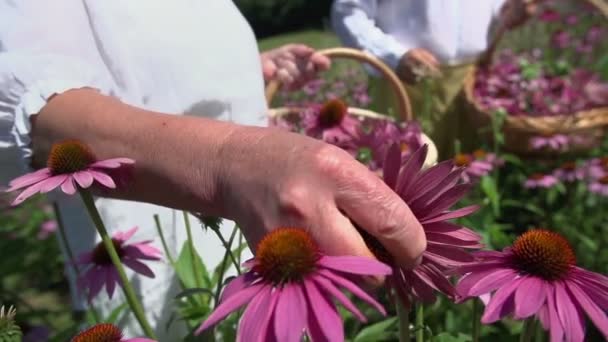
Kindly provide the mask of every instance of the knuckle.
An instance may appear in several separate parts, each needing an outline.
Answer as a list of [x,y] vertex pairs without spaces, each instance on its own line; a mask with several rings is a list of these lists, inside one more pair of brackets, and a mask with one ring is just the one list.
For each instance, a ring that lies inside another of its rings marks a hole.
[[327,144],[323,144],[323,145],[317,148],[313,153],[313,165],[322,175],[332,176],[341,170],[344,165],[344,156],[341,150],[331,145]]
[[278,201],[278,209],[280,213],[291,217],[300,218],[305,217],[307,212],[306,205],[311,201],[310,190],[308,186],[299,182],[291,182],[282,187]]

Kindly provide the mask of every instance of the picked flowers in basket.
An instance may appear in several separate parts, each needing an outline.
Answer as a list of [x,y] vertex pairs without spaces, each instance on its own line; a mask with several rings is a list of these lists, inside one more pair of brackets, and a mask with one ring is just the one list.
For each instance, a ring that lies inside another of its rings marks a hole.
[[342,148],[373,170],[382,170],[385,155],[390,145],[398,144],[404,158],[423,146],[423,136],[419,124],[415,121],[404,123],[399,123],[388,117],[383,117],[372,112],[353,110],[342,99],[335,98],[329,100],[322,104],[314,103],[302,108],[295,107],[284,115],[275,116],[271,120],[271,125],[319,139]]

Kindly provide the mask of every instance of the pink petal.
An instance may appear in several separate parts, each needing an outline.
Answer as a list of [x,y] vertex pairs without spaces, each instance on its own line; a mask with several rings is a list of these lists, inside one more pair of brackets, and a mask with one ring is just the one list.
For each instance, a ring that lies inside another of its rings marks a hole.
[[276,291],[281,291],[278,296],[279,298],[276,306],[276,310],[274,322],[274,326],[275,336],[278,341],[287,341],[300,342],[305,329],[307,325],[307,304],[306,299],[299,284],[288,284],[281,289]]
[[425,219],[420,221],[424,225],[431,223],[439,222],[461,217],[466,216],[478,210],[480,206],[472,205],[449,212],[443,213],[434,217]]
[[53,190],[62,184],[69,176],[64,174],[60,174],[62,175],[53,176],[43,181],[41,181],[41,187],[40,192],[43,193],[47,193]]
[[[498,272],[500,274],[504,275],[509,271],[514,273],[511,269],[507,268],[497,267],[489,267],[488,269],[482,270],[472,272],[462,277],[458,282],[456,288],[459,295],[466,297],[478,296],[482,294],[491,292],[501,285],[488,289],[487,286],[481,286],[481,290],[478,283],[485,280],[485,281],[494,279],[494,275]],[[472,293],[472,289],[475,287],[476,291]],[[487,290],[484,292],[480,291],[482,290]],[[481,285],[487,285],[487,281],[486,284]]]
[[433,244],[427,244],[427,250],[423,253],[424,257],[429,259],[436,263],[445,267],[452,266],[459,266],[474,261],[473,256],[469,253],[459,248],[446,246],[442,246]]
[[123,264],[124,264],[136,272],[148,277],[152,278],[156,278],[153,272],[148,266],[137,260],[128,258],[125,258],[122,260]]
[[275,306],[279,297],[280,296],[272,294],[273,288],[269,286],[265,286],[251,301],[245,310],[239,325],[237,332],[237,341],[242,342],[264,342],[268,340],[267,335],[269,331],[269,326],[271,318],[275,310]]
[[410,271],[403,272],[406,282],[410,285],[415,296],[420,300],[425,303],[435,303],[436,297],[434,293],[433,288],[423,281],[422,281],[420,277],[416,276],[417,274]]
[[551,341],[553,342],[555,341],[562,342],[565,332],[559,317],[557,311],[555,300],[555,290],[553,285],[549,284],[549,290],[547,294],[547,305],[549,317]]
[[141,243],[131,244],[132,245],[123,246],[122,250],[125,256],[136,259],[155,260],[161,260],[162,252],[156,247]]
[[87,252],[80,254],[77,258],[77,263],[81,264],[85,264],[92,263],[93,257],[93,252]]
[[112,189],[116,188],[116,185],[112,178],[106,174],[95,170],[89,170],[88,172],[94,177],[96,181],[108,188]]
[[411,155],[409,157],[405,162],[405,163],[398,178],[398,184],[397,182],[396,192],[400,195],[405,195],[408,191],[410,186],[414,183],[416,175],[420,171],[422,167],[427,154],[428,149],[428,145],[423,145]]
[[[455,293],[455,290],[453,286],[447,278],[447,276],[438,269],[432,264],[422,262],[424,263],[416,267],[413,271],[409,271],[409,273],[412,273],[423,282],[428,286],[450,297],[454,297]],[[408,273],[404,270],[402,270],[404,274]]]
[[465,194],[469,192],[471,188],[471,184],[460,184],[450,189],[440,196],[434,201],[426,206],[426,208],[431,208],[431,209],[428,215],[424,215],[420,220],[424,220],[425,218],[434,216],[438,213],[440,213],[448,209],[458,202]]
[[573,302],[573,299],[569,295],[564,284],[560,282],[554,282],[555,290],[556,306],[558,315],[563,327],[565,327],[566,340],[571,341],[584,341],[584,336],[583,325],[581,322],[581,317],[578,315],[577,308]]
[[309,307],[314,318],[326,340],[340,342],[344,341],[343,325],[340,317],[333,303],[325,297],[311,280],[307,279],[304,282],[305,291],[308,299]]
[[132,339],[122,340],[119,342],[158,342],[156,341],[151,339],[145,338],[130,338]]
[[45,168],[19,177],[13,180],[9,183],[9,187],[5,192],[10,192],[26,187],[48,178],[52,177],[49,169]]
[[508,284],[498,289],[486,307],[481,320],[482,323],[487,324],[492,323],[499,320],[513,311],[514,307],[514,292],[521,282],[521,277]]
[[117,282],[116,278],[118,278],[118,275],[116,270],[112,269],[113,270],[107,270],[106,273],[105,286],[106,284],[106,291],[108,295],[109,298],[112,298],[114,293]]
[[537,313],[545,302],[547,293],[547,288],[544,280],[534,277],[529,276],[524,278],[515,293],[515,318],[520,319],[524,319]]
[[394,188],[396,184],[398,175],[400,170],[401,162],[401,152],[399,147],[395,144],[391,144],[387,152],[386,153],[384,165],[383,174],[384,181],[390,188]]
[[77,191],[73,181],[72,177],[70,177],[64,181],[61,186],[61,190],[65,193],[69,195],[72,195],[76,193],[76,191]]
[[105,160],[101,161],[98,161],[90,165],[90,167],[97,168],[117,168],[123,165],[124,164],[134,164],[135,162],[134,160],[127,158],[114,158]]
[[[426,192],[433,188],[445,178],[449,175],[453,168],[453,163],[449,160],[440,163],[426,170],[418,176],[416,180],[414,185],[410,188],[404,198],[410,203],[415,196],[419,196],[428,193]],[[439,189],[438,193],[443,190],[444,189]]]
[[247,272],[235,278],[228,283],[223,290],[220,299],[220,303],[225,301],[226,299],[239,292],[248,286],[257,279],[253,272]]
[[88,172],[90,171],[80,171],[73,174],[73,177],[80,186],[80,187],[85,189],[91,186],[93,182],[93,176]]
[[571,298],[576,301],[585,312],[590,319],[607,340],[608,338],[608,318],[605,311],[598,307],[594,301],[592,297],[588,296],[585,292],[582,287],[575,283],[571,282],[567,282],[567,288],[572,294]]
[[321,276],[316,276],[312,276],[313,281],[317,284],[319,288],[330,294],[334,297],[348,310],[356,317],[363,322],[367,322],[366,318],[350,300],[329,280]]
[[40,191],[40,189],[43,183],[36,183],[27,188],[17,196],[11,205],[15,206],[20,204],[27,199],[31,197]]
[[378,310],[378,311],[384,315],[387,315],[384,307],[373,298],[355,284],[349,280],[336,274],[331,271],[322,269],[317,272],[323,276],[340,286],[343,287],[350,292]]
[[113,234],[112,238],[119,241],[123,243],[130,239],[137,232],[138,228],[139,227],[135,226],[126,231],[119,231],[114,234]]
[[490,274],[483,278],[478,279],[477,283],[471,287],[469,293],[473,296],[477,296],[488,293],[498,288],[506,285],[517,277],[517,273],[511,269],[500,269]]
[[234,311],[246,304],[260,292],[266,285],[257,284],[246,288],[231,296],[227,297],[225,301],[220,304],[207,318],[195,332],[195,335],[199,335],[201,332],[214,325]]
[[332,270],[354,274],[367,275],[388,275],[392,273],[392,269],[388,266],[376,260],[368,258],[355,256],[322,256],[318,261],[318,265]]
[[457,169],[452,171],[446,176],[434,185],[434,186],[423,193],[414,193],[410,199],[411,204],[422,203],[427,203],[433,200],[442,194],[447,190],[455,186],[458,181],[463,173],[463,169]]
[[105,267],[91,267],[87,272],[85,276],[85,282],[88,287],[88,298],[91,299],[98,295],[104,285],[107,278],[106,275],[107,271]]

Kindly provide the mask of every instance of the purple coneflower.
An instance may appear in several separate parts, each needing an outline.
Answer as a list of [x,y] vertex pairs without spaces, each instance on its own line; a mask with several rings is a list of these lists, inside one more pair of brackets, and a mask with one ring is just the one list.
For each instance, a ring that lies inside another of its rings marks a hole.
[[539,14],[539,18],[541,21],[548,22],[556,22],[560,21],[561,17],[560,13],[553,9],[549,8],[547,8]]
[[50,235],[56,231],[58,227],[57,221],[53,220],[47,220],[41,224],[40,229],[37,235],[37,239],[39,240],[43,240],[47,239]]
[[595,180],[592,180],[588,187],[589,191],[593,193],[599,194],[599,195],[608,197],[608,174],[605,175]]
[[115,182],[107,173],[107,169],[116,169],[124,165],[134,164],[134,160],[127,158],[116,158],[98,161],[87,146],[76,140],[67,140],[53,145],[48,158],[46,168],[21,176],[10,182],[8,192],[26,188],[13,202],[16,206],[37,193],[47,193],[59,187],[64,193],[72,195],[77,191],[76,183],[82,188],[89,188],[95,181],[107,188],[116,188]]
[[196,335],[212,326],[242,306],[247,305],[238,328],[237,341],[274,341],[299,342],[304,334],[308,335],[312,341],[344,341],[343,323],[331,297],[336,299],[360,320],[365,322],[366,318],[339,288],[344,288],[385,314],[383,307],[361,289],[351,280],[353,275],[383,276],[391,273],[391,268],[373,259],[351,256],[331,256],[323,255],[315,242],[306,230],[294,228],[279,228],[266,235],[259,244],[254,258],[244,264],[251,270],[229,282],[224,290],[218,307],[207,318],[197,330]]
[[495,154],[487,152],[481,149],[479,149],[470,154],[458,154],[453,158],[454,166],[459,167],[464,169],[461,177],[464,182],[473,182],[478,180],[482,177],[489,174],[495,167],[502,164],[502,160],[498,159]]
[[584,179],[585,175],[585,170],[577,166],[576,162],[565,162],[560,167],[553,171],[553,176],[562,181],[572,182]]
[[447,221],[465,216],[475,211],[478,206],[471,206],[452,211],[448,210],[469,191],[470,184],[458,184],[464,169],[460,168],[454,170],[452,161],[446,161],[422,171],[427,152],[427,144],[420,148],[408,157],[403,159],[398,145],[392,145],[387,154],[383,172],[384,181],[390,187],[405,201],[424,228],[427,240],[427,249],[423,254],[421,264],[412,270],[401,268],[377,240],[361,230],[361,232],[370,248],[379,259],[393,267],[393,274],[387,278],[387,286],[394,288],[402,303],[408,308],[412,300],[419,300],[432,303],[436,299],[435,290],[452,297],[456,294],[443,271],[470,262],[474,258],[465,250],[481,248],[481,237],[469,229]]
[[348,114],[348,108],[344,102],[336,98],[328,101],[322,105],[314,105],[306,109],[303,114],[302,120],[302,124],[306,134],[313,137],[318,138],[330,143],[338,143],[341,141],[351,139],[356,134],[357,128],[360,124],[360,121]]
[[566,239],[552,231],[539,229],[526,232],[517,239],[512,246],[501,251],[481,251],[476,254],[477,261],[459,268],[458,272],[464,275],[457,284],[458,293],[465,298],[493,293],[482,317],[482,323],[493,323],[512,313],[516,319],[524,319],[534,316],[540,320],[544,328],[550,331],[552,341],[584,341],[584,315],[588,316],[604,336],[608,339],[608,319],[606,315],[608,308],[608,278],[576,266],[576,258],[573,250]]
[[566,149],[569,145],[570,142],[567,136],[562,134],[547,134],[545,135],[537,136],[530,138],[530,145],[533,149],[537,150],[545,148],[551,150],[555,150],[557,151]]
[[540,173],[533,173],[524,183],[524,187],[529,189],[536,188],[549,188],[553,186],[558,183],[558,179],[554,176]]
[[608,174],[608,156],[606,157],[594,158],[588,161],[586,167],[588,176],[594,180],[602,177]]
[[157,342],[147,338],[136,338],[124,339],[122,331],[114,325],[109,323],[102,323],[93,326],[83,331],[76,336],[71,339],[71,342]]
[[[78,284],[81,289],[88,289],[88,294],[89,298],[95,297],[101,290],[104,285],[107,293],[110,298],[112,297],[116,286],[119,282],[119,276],[104,245],[101,241],[92,251],[81,254],[78,258],[77,263],[85,267],[78,280]],[[122,232],[116,232],[112,237],[113,244],[122,263],[134,271],[150,278],[154,278],[155,276],[151,269],[139,260],[160,260],[162,254],[160,250],[150,245],[153,241],[149,240],[127,244],[126,242],[133,236],[139,227],[134,227],[129,230]]]

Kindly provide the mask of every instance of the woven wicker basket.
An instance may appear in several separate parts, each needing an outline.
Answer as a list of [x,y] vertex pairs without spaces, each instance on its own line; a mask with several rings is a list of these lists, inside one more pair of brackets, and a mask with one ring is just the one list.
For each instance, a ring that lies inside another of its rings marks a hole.
[[[521,156],[540,157],[550,157],[562,153],[575,154],[583,153],[600,144],[607,131],[608,123],[608,107],[600,107],[595,109],[557,116],[507,116],[503,128],[503,133],[505,137],[504,149]],[[467,75],[464,84],[464,93],[468,105],[467,112],[471,121],[479,128],[490,126],[493,113],[481,106],[475,97],[474,90],[477,74],[480,64]],[[550,136],[557,134],[564,135],[568,137],[585,141],[579,144],[574,144],[562,151],[558,151],[545,149],[537,150],[532,149],[530,145],[531,138],[537,136]],[[486,54],[479,59],[487,64],[490,62],[498,44],[506,31],[505,27],[500,27]],[[608,16],[608,5],[600,0],[586,0],[597,7],[604,15]],[[483,137],[488,141],[492,138],[490,132]]]
[[[409,121],[414,119],[409,98],[405,89],[398,77],[394,73],[385,63],[372,55],[359,50],[348,48],[329,48],[331,49],[319,50],[320,53],[332,59],[340,58],[353,60],[373,66],[376,69],[388,80],[398,100],[398,106],[397,111],[400,121]],[[382,114],[369,110],[360,108],[348,107],[348,113],[358,117],[393,121],[394,119],[387,115]],[[438,153],[436,147],[432,140],[423,133],[422,138],[423,142],[428,145],[428,153],[425,162],[427,166],[437,163]],[[269,108],[269,117],[275,117],[282,116],[302,111],[305,108],[289,107]],[[266,99],[270,107],[273,98],[280,86],[279,81],[271,81],[266,88]]]

